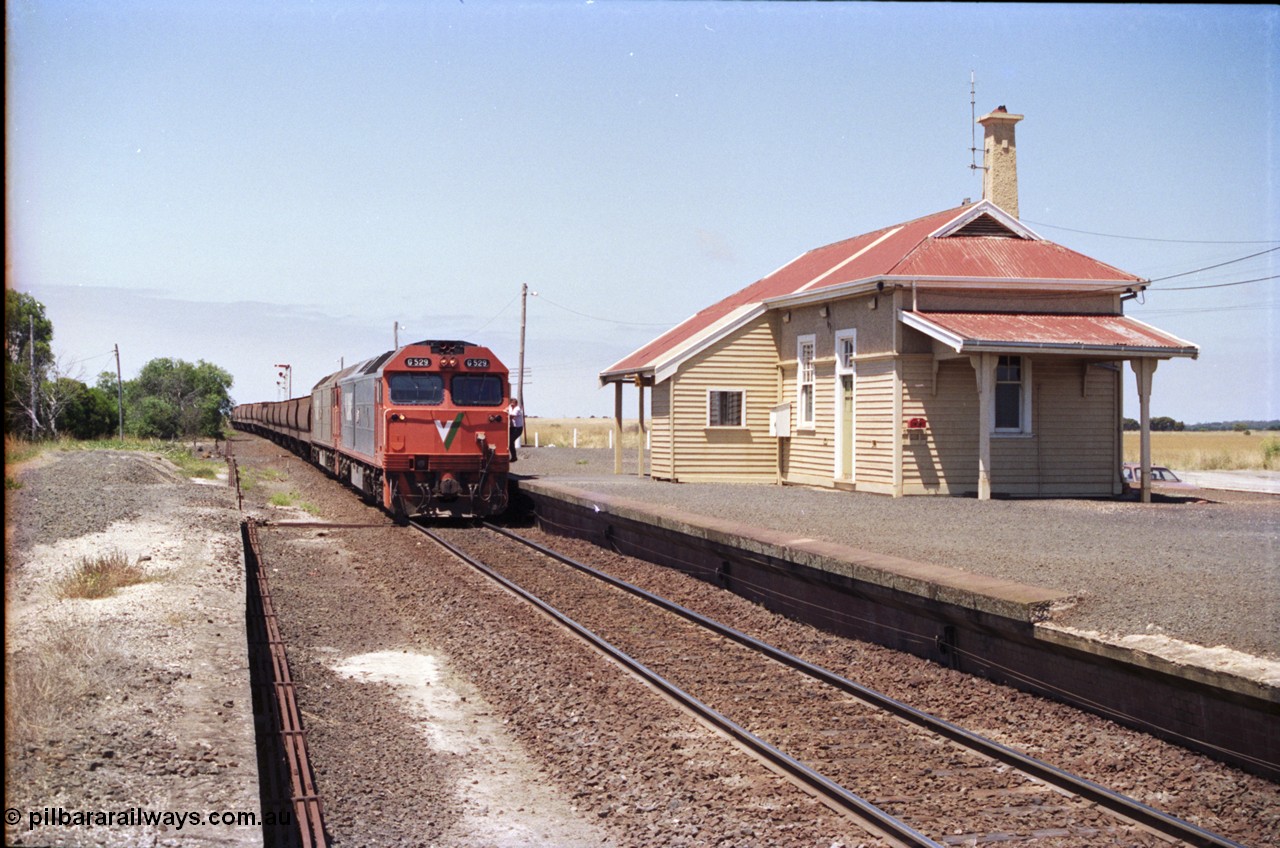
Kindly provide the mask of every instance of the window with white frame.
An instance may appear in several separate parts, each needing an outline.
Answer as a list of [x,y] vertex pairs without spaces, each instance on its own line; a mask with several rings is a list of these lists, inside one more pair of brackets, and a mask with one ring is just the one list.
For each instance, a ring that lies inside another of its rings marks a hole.
[[845,330],[836,333],[837,361],[837,370],[841,373],[853,373],[855,369],[856,345],[856,330]]
[[1030,402],[1029,379],[1030,361],[1021,356],[1011,355],[1000,355],[996,367],[994,401],[994,429],[998,432],[1030,432]]
[[745,390],[734,390],[712,389],[707,392],[707,427],[744,427]]
[[816,338],[813,334],[797,338],[797,419],[799,427],[812,429],[815,425],[815,360]]

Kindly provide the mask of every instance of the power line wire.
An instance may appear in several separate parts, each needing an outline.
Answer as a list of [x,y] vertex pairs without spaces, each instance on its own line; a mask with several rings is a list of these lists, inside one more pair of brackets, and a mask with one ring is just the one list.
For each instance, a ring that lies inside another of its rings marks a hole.
[[1193,286],[1171,287],[1155,289],[1150,292],[1155,293],[1177,291],[1186,291],[1227,287],[1235,286],[1264,281],[1280,278],[1280,275],[1273,275],[1265,277],[1222,283]]
[[1280,246],[1245,256],[1208,266],[1176,274],[1151,279],[1146,282],[1151,283],[1186,276],[1204,271],[1210,270],[1244,261],[1280,250]]
[[1254,304],[1245,304],[1215,307],[1173,307],[1160,309],[1142,310],[1140,314],[1146,316],[1173,314],[1222,312],[1227,311],[1254,311],[1271,310],[1280,308],[1280,303],[1273,301]]
[[469,335],[473,337],[478,336],[479,332],[489,325],[498,317],[505,312],[519,295],[517,294],[510,299],[502,308],[483,324],[478,328],[470,333]]
[[576,315],[594,320],[610,323],[628,326],[647,327],[669,327],[674,326],[674,323],[646,323],[622,321],[612,318],[606,318],[581,312],[562,305],[548,298],[539,293],[539,300],[546,302],[558,308]]
[[1025,219],[1021,219],[1029,224],[1036,226],[1095,236],[1121,239],[1167,243],[1192,244],[1276,244],[1279,240],[1203,240],[1173,239],[1133,236],[1087,231]]

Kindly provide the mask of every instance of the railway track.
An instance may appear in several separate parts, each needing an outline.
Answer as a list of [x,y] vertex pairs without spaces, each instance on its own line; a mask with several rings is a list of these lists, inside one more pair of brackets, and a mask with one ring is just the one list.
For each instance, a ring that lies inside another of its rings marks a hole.
[[452,553],[529,602],[778,771],[893,844],[916,846],[968,845],[1015,840],[1022,844],[1064,846],[1100,844],[1238,846],[1229,840],[903,704],[501,528],[437,530],[417,528]]

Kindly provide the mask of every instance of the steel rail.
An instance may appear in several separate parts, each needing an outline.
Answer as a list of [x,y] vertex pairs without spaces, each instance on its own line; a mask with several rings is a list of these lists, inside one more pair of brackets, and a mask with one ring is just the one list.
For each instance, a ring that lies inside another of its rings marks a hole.
[[[265,712],[266,758],[273,762],[266,770],[267,802],[282,806],[286,800],[293,806],[294,826],[272,829],[264,823],[264,839],[270,844],[299,845],[303,848],[323,848],[329,844],[324,825],[323,804],[315,784],[295,689],[261,554],[257,523],[251,517],[241,524],[250,597],[246,615],[250,646],[267,649],[253,652],[254,684],[259,696],[254,702]],[[288,768],[287,780],[276,768],[281,766]]]
[[767,761],[838,809],[850,813],[871,830],[895,843],[912,848],[944,848],[941,844],[920,833],[905,823],[766,742],[666,679],[590,630],[425,527],[414,523],[414,527],[452,554],[517,596],[530,603],[611,659],[617,662],[678,703],[681,707],[720,730],[756,756]]
[[1139,801],[1006,746],[848,679],[667,599],[568,557],[511,531],[486,522],[483,526],[534,550],[767,656],[772,659],[912,723],[1102,807],[1110,812],[1199,848],[1247,848],[1241,844],[1151,807]]

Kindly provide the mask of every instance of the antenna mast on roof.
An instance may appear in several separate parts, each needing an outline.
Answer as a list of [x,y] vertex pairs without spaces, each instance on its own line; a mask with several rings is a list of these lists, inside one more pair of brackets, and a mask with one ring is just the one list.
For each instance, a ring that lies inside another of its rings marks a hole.
[[982,167],[976,164],[976,113],[975,80],[974,71],[971,70],[971,162],[970,169],[973,171],[982,170],[986,170],[985,163]]

